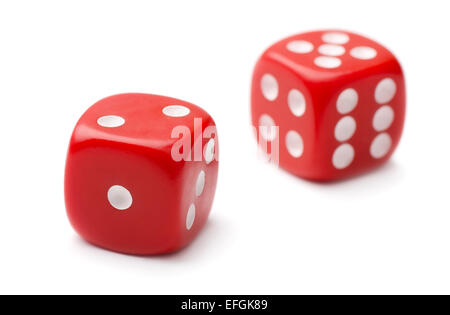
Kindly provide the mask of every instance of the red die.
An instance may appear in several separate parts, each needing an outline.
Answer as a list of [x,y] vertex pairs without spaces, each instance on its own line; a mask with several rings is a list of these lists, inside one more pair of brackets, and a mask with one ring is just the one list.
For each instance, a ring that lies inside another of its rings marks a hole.
[[[272,143],[271,149],[273,153],[275,143],[279,143],[279,165],[295,175],[314,180],[331,180],[349,177],[379,166],[390,157],[399,141],[404,123],[405,109],[405,84],[401,66],[392,53],[378,43],[356,34],[338,31],[316,31],[293,36],[278,42],[264,52],[255,67],[252,85],[252,124],[257,127],[260,143]],[[277,131],[270,126],[279,126]],[[275,141],[275,136],[279,136],[279,141]]]
[[81,117],[74,130],[68,152],[65,177],[65,194],[67,213],[74,228],[86,240],[101,247],[120,252],[134,254],[157,254],[175,251],[188,244],[199,232],[207,220],[212,204],[216,186],[218,170],[217,154],[218,150],[217,134],[214,121],[204,110],[187,102],[167,97],[142,94],[123,94],[106,98],[96,103]]

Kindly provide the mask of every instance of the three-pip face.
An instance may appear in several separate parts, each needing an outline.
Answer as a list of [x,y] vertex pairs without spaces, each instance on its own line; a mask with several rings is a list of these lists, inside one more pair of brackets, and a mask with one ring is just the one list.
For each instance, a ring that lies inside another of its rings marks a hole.
[[[308,179],[319,180],[329,180],[340,179],[356,175],[380,165],[390,157],[398,143],[403,129],[405,110],[405,86],[403,73],[399,63],[392,53],[378,43],[359,35],[340,31],[317,31],[296,35],[279,41],[266,50],[256,64],[253,77],[251,107],[253,125],[257,128],[260,142],[265,144],[273,142],[277,136],[279,141],[279,163],[281,167],[294,174]],[[275,135],[272,126],[279,126],[279,133]]]
[[197,106],[180,100],[162,96],[142,94],[122,94],[103,99],[88,109],[78,122],[73,133],[66,162],[65,191],[67,213],[74,228],[87,241],[108,249],[128,254],[158,254],[172,252],[185,246],[197,235],[207,220],[214,199],[218,170],[218,140],[214,122],[210,115]]

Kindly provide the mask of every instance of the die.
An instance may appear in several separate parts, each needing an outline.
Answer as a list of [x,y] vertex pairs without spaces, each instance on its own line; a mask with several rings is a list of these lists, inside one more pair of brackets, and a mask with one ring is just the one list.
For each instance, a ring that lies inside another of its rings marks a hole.
[[367,38],[350,32],[331,30],[304,33],[289,37],[278,42],[267,49],[258,60],[254,69],[251,92],[251,107],[252,123],[256,130],[258,141],[269,156],[275,152],[279,166],[291,173],[310,180],[325,181],[342,179],[357,175],[375,168],[387,161],[394,151],[400,139],[404,123],[406,98],[404,76],[400,64],[391,52],[376,42]]
[[211,116],[201,108],[185,101],[163,96],[144,94],[120,94],[103,99],[91,106],[82,116],[76,125],[71,138],[67,156],[65,174],[65,198],[67,214],[74,229],[87,241],[100,247],[121,253],[141,255],[163,254],[179,250],[191,242],[206,223],[214,198],[218,173],[218,138],[215,123]]

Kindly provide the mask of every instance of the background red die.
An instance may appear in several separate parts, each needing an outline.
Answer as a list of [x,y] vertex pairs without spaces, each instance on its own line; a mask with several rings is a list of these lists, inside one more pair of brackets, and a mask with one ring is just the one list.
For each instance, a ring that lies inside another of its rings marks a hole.
[[[135,254],[159,254],[177,250],[188,244],[199,232],[207,220],[213,200],[216,186],[218,169],[217,155],[218,145],[214,121],[204,110],[190,103],[168,97],[143,94],[122,94],[103,99],[89,108],[76,125],[70,144],[66,163],[65,194],[67,213],[74,228],[86,240],[99,246],[119,252]],[[174,158],[173,151],[181,153],[185,158],[180,160],[180,154]],[[176,144],[186,144],[186,139],[188,144],[184,147]]]
[[[349,177],[379,166],[390,157],[398,143],[403,129],[405,110],[405,87],[404,78],[400,64],[390,51],[379,44],[367,38],[348,32],[327,30],[300,34],[282,40],[267,49],[256,64],[253,77],[251,102],[252,122],[255,127],[279,125],[279,162],[281,167],[296,175],[313,180],[329,180]],[[273,141],[273,136],[262,129],[259,139]]]

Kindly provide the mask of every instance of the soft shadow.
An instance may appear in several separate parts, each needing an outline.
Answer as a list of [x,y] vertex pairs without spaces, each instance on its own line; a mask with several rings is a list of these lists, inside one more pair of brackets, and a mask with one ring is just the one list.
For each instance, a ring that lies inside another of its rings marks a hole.
[[89,256],[98,258],[102,257],[126,259],[130,259],[136,261],[173,262],[178,264],[181,263],[194,260],[200,260],[209,257],[221,248],[224,248],[224,243],[227,242],[227,236],[229,233],[229,226],[223,221],[217,218],[210,218],[194,240],[185,247],[175,252],[166,254],[152,255],[134,255],[116,252],[106,249],[100,247],[90,243],[77,235],[74,238],[75,246]]
[[346,190],[350,193],[361,192],[369,192],[377,191],[381,189],[388,189],[394,187],[403,180],[405,173],[401,165],[394,160],[390,160],[376,169],[375,169],[357,176],[341,180],[331,181],[315,181],[302,179],[287,172],[283,172],[293,179],[300,182],[310,188],[315,189],[329,191],[339,191]]
[[164,261],[171,261],[184,262],[188,260],[201,260],[206,257],[213,255],[215,251],[225,247],[224,243],[227,242],[227,235],[229,235],[229,226],[223,221],[216,218],[210,218],[207,222],[202,230],[193,241],[185,247],[175,252],[159,255],[140,257],[143,258]]

